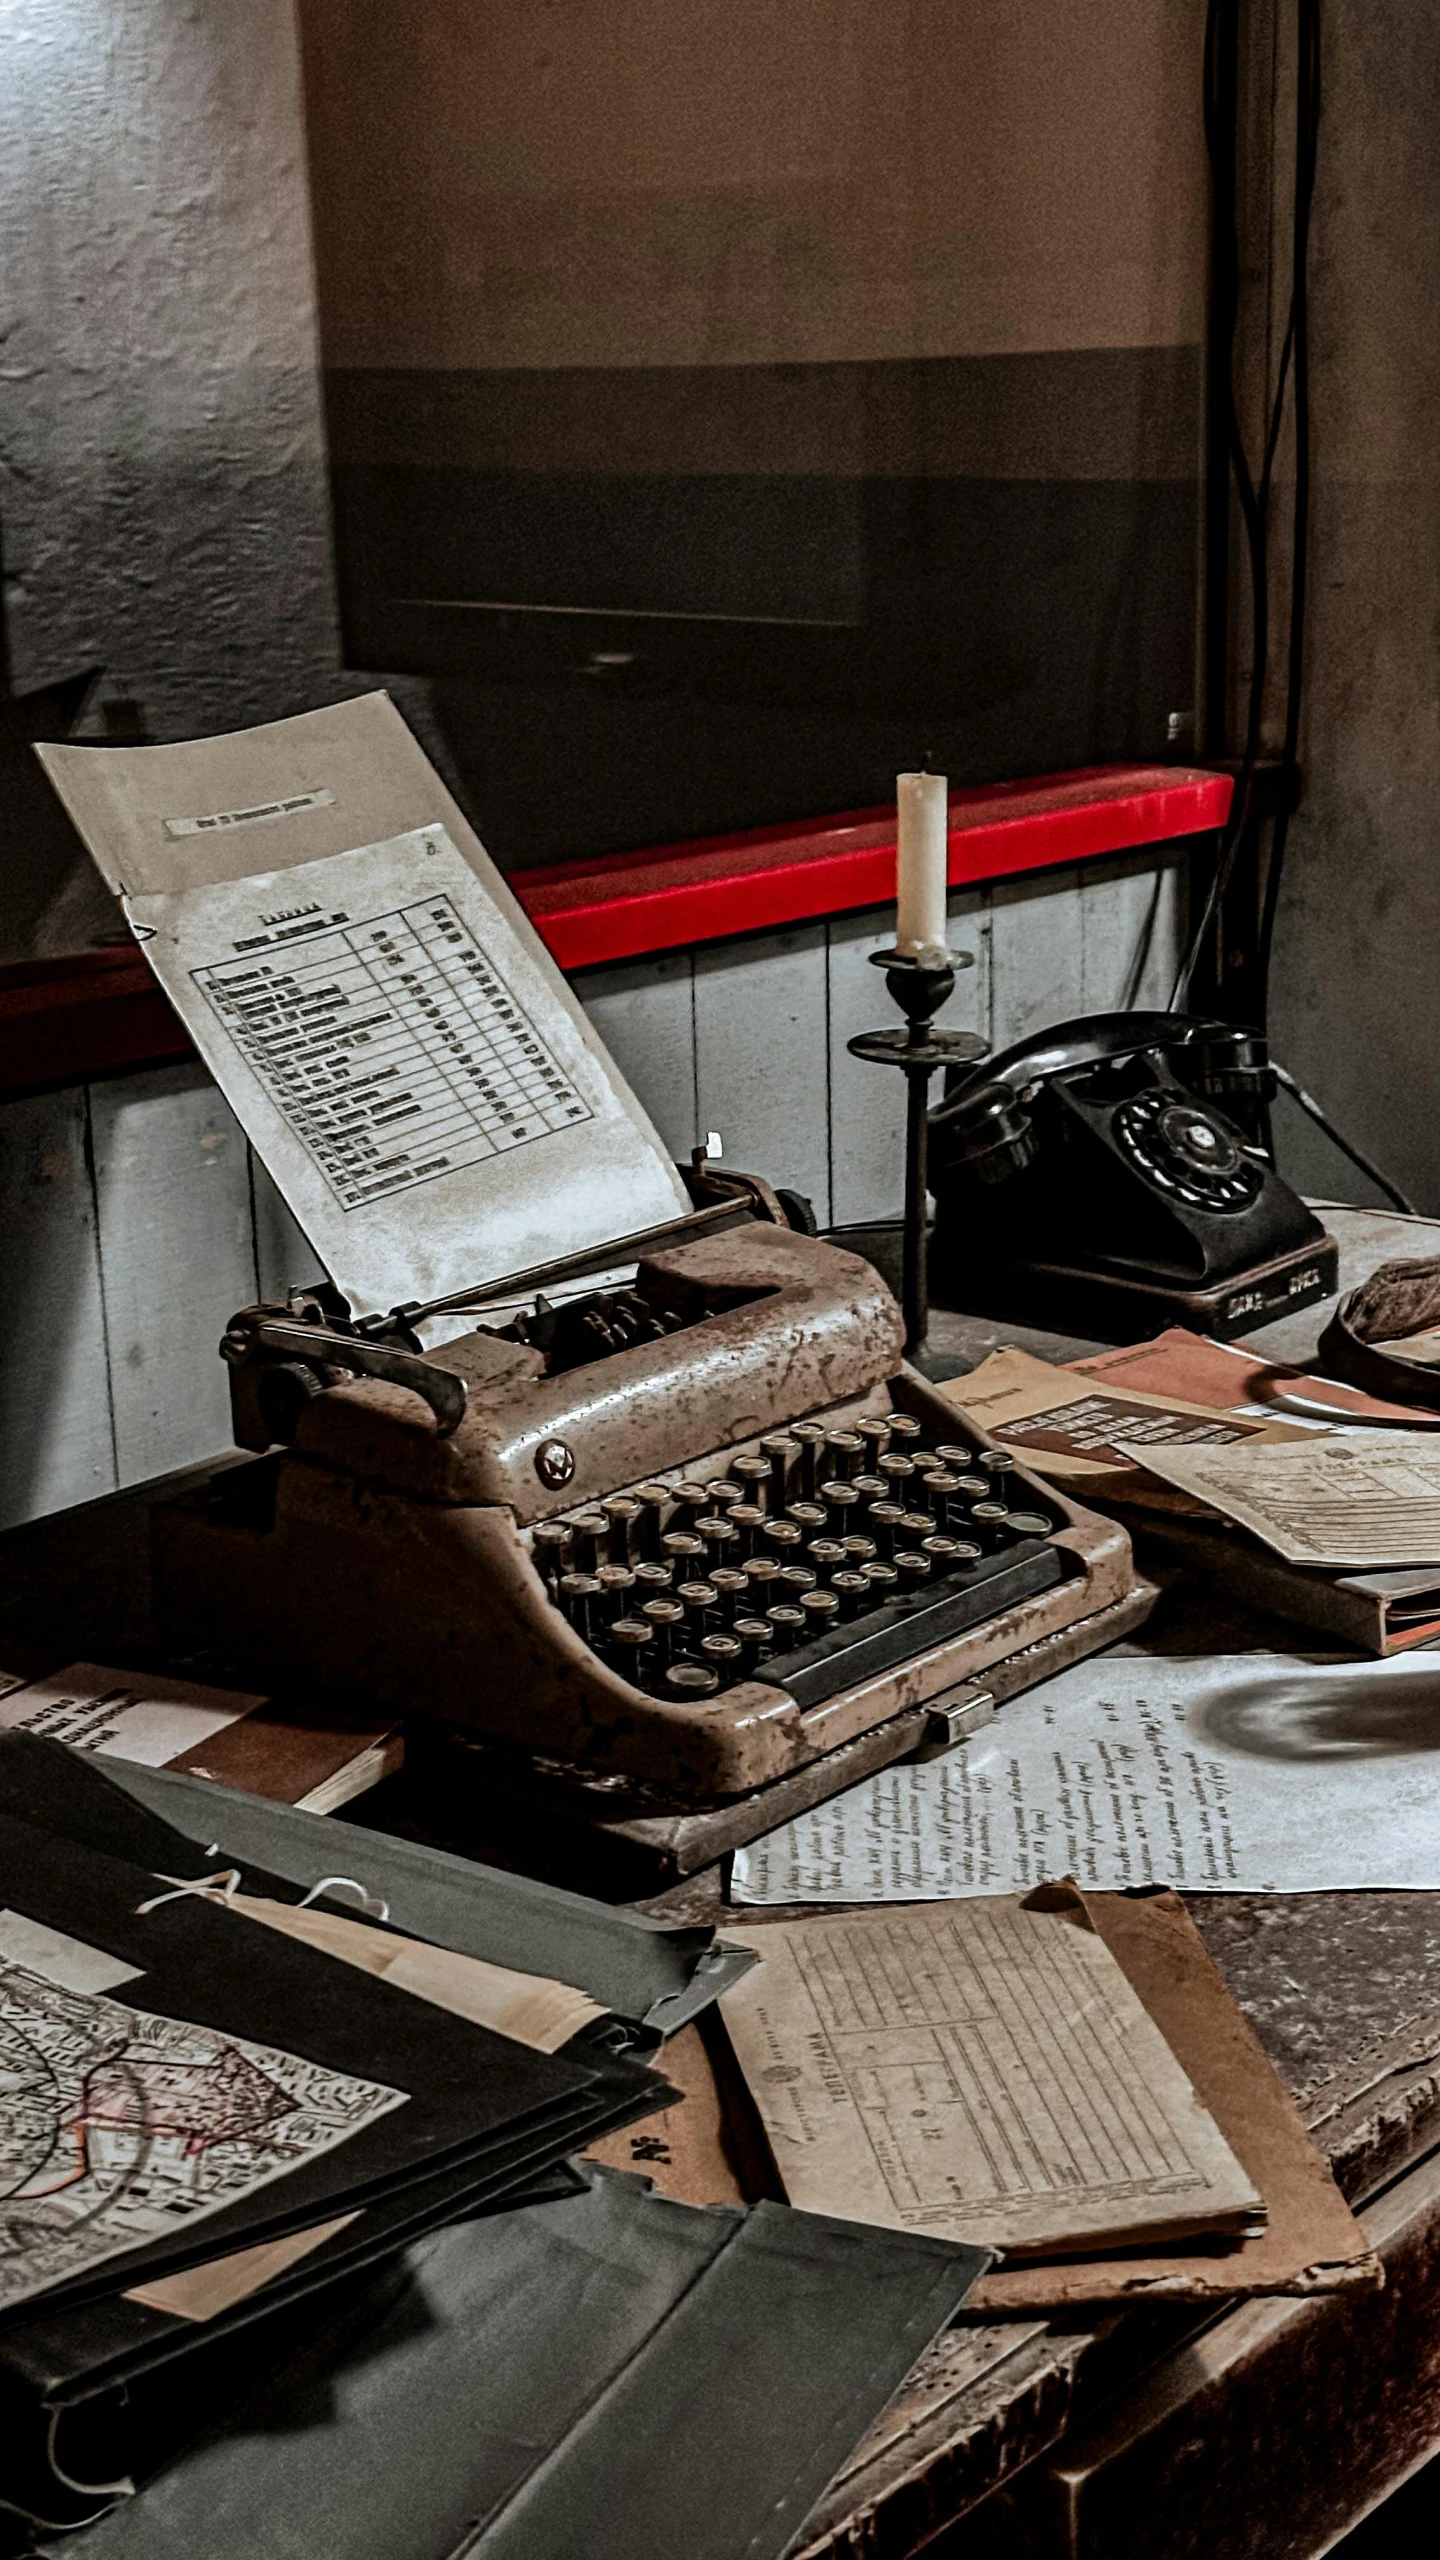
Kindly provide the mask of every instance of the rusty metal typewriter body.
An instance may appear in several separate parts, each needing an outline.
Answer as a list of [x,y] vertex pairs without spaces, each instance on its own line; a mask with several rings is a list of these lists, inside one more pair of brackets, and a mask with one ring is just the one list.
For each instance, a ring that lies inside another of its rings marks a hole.
[[[709,1181],[709,1207],[633,1246],[633,1281],[474,1326],[421,1353],[417,1314],[340,1330],[319,1301],[243,1311],[226,1336],[237,1441],[265,1455],[159,1515],[156,1564],[160,1606],[175,1639],[373,1699],[573,1772],[714,1806],[810,1770],[810,1800],[860,1774],[845,1746],[894,1732],[980,1675],[1009,1673],[1006,1690],[1123,1632],[1136,1585],[1125,1533],[1028,1478],[901,1359],[901,1314],[882,1280],[865,1261],[792,1227],[765,1184]],[[594,1253],[566,1266],[572,1283],[601,1264]]]

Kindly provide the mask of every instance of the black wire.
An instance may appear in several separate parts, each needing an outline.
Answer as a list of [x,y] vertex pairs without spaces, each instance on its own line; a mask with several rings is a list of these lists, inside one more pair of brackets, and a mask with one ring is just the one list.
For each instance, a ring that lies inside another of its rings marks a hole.
[[[1297,515],[1301,506],[1300,437],[1300,355],[1304,354],[1304,526],[1308,528],[1308,310],[1306,289],[1309,218],[1314,182],[1319,104],[1319,0],[1299,0],[1296,165],[1291,294],[1258,485],[1251,473],[1237,404],[1234,376],[1234,341],[1238,323],[1239,233],[1234,138],[1238,99],[1228,79],[1222,79],[1224,21],[1234,0],[1209,0],[1205,48],[1204,128],[1217,206],[1214,290],[1219,308],[1224,355],[1229,452],[1246,538],[1252,602],[1252,660],[1243,756],[1208,895],[1171,989],[1169,1010],[1181,1004],[1225,894],[1249,826],[1269,660],[1269,515],[1273,473],[1293,357],[1296,364],[1297,432]],[[1287,740],[1290,734],[1291,698],[1297,740],[1304,609],[1303,573],[1298,596],[1292,575],[1290,691],[1287,695]]]
[[1409,1215],[1418,1215],[1415,1205],[1372,1161],[1338,1131],[1313,1096],[1306,1092],[1286,1069],[1272,1061],[1273,1070],[1280,1085],[1331,1140],[1334,1145],[1385,1194],[1395,1207]]
[[1282,798],[1271,841],[1257,951],[1258,1019],[1261,1029],[1268,1028],[1270,974],[1276,916],[1292,806],[1298,787],[1298,747],[1303,682],[1310,501],[1310,380],[1308,310],[1308,249],[1318,154],[1321,89],[1320,0],[1299,0],[1299,51],[1297,69],[1297,148],[1292,277],[1294,336],[1295,479],[1292,524],[1292,555],[1285,728],[1281,764]]

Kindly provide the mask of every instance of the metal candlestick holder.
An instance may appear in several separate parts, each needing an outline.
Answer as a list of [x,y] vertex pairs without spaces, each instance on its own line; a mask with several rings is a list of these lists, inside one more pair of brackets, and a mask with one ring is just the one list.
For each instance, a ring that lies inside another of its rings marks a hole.
[[928,1332],[927,1218],[927,1154],[929,1085],[938,1067],[972,1063],[987,1053],[988,1043],[977,1034],[934,1028],[931,1019],[952,994],[956,971],[974,966],[974,954],[945,952],[924,959],[889,949],[870,953],[871,964],[885,971],[887,990],[906,1020],[905,1027],[865,1033],[848,1041],[850,1053],[870,1063],[899,1067],[907,1079],[907,1129],[901,1301],[906,1325],[906,1354],[913,1359],[923,1352]]

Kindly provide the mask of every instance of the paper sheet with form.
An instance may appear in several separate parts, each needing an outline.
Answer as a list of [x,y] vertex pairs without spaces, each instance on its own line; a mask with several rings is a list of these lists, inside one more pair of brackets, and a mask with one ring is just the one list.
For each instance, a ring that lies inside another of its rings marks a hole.
[[1207,1503],[1250,1530],[1292,1563],[1355,1570],[1440,1564],[1440,1441],[1416,1433],[1346,1428],[1281,1447],[1133,1447],[1121,1439],[1122,1452],[1170,1484]]
[[689,1199],[655,1131],[615,1070],[533,928],[392,704],[374,695],[238,735],[157,749],[44,748],[42,759],[107,881],[122,895],[135,936],[305,1235],[357,1313],[372,1313],[456,1292],[683,1214]]
[[892,1767],[736,1854],[732,1892],[743,1903],[912,1901],[1020,1890],[1070,1873],[1085,1888],[1116,1890],[1157,1882],[1195,1891],[1440,1890],[1440,1659],[1426,1652],[1337,1664],[1262,1652],[1220,1657],[1098,1656],[1005,1705],[993,1724],[938,1759]]
[[1263,2217],[1263,2202],[1103,1940],[1089,1925],[1077,1895],[1055,1910],[1027,1909],[1017,1896],[999,1896],[952,1911],[873,1912],[756,1927],[741,1936],[761,1960],[723,1999],[724,2020],[792,2206],[1012,2251],[1062,2253],[1091,2245],[1244,2230]]

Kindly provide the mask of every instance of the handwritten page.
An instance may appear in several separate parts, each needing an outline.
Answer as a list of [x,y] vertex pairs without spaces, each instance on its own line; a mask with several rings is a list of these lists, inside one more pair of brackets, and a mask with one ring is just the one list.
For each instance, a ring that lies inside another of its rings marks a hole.
[[1348,1428],[1333,1435],[1314,1435],[1285,1447],[1200,1448],[1122,1448],[1156,1475],[1243,1525],[1294,1564],[1357,1569],[1440,1564],[1440,1443],[1417,1434]]
[[736,1854],[732,1891],[744,1903],[915,1901],[1021,1890],[1070,1873],[1085,1888],[1116,1890],[1153,1883],[1228,1893],[1440,1888],[1440,1658],[1422,1651],[1377,1662],[1326,1663],[1271,1653],[1176,1659],[1117,1654],[1081,1664],[1009,1703],[981,1733],[937,1759],[888,1769]]
[[773,1924],[740,1934],[762,1960],[723,2000],[725,2024],[763,2123],[789,2202],[802,2208],[1022,2253],[1067,2253],[1092,2244],[1246,2229],[1264,2217],[1264,2204],[1102,1939],[1064,1911],[1035,1911],[1011,1895],[964,1906]]

